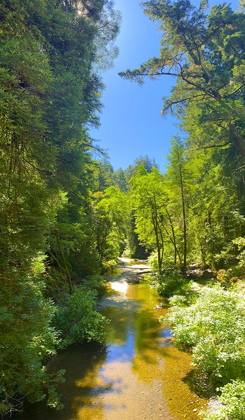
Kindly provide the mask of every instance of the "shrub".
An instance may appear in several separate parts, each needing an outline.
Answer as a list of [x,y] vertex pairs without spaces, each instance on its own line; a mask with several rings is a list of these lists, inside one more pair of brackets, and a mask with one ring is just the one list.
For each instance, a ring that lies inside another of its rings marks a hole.
[[104,273],[110,271],[114,271],[112,270],[116,268],[118,264],[118,260],[116,259],[112,259],[108,260],[103,260],[103,271]]
[[93,340],[104,344],[105,336],[105,326],[107,322],[106,318],[101,314],[95,310],[97,294],[93,291],[86,290],[82,287],[76,287],[71,296],[64,295],[59,304],[54,320],[56,328],[61,331],[62,343],[60,347],[64,348],[74,343],[80,343],[84,341],[89,341]]
[[244,268],[237,266],[238,267],[231,268],[227,270],[222,269],[217,272],[217,279],[223,287],[228,288],[232,286],[237,282],[244,277]]
[[172,306],[179,306],[186,307],[195,302],[199,294],[201,286],[197,283],[191,280],[190,282],[184,284],[181,288],[179,292],[183,293],[181,294],[177,294],[169,298],[169,301]]
[[219,398],[221,404],[214,412],[210,413],[202,413],[207,420],[227,420],[225,419],[234,420],[245,420],[245,382],[239,380],[237,381],[233,381],[224,386],[221,390],[221,395]]
[[217,267],[222,268],[231,268],[231,270],[233,270],[237,271],[238,270],[244,277],[245,269],[245,238],[241,237],[238,237],[230,242],[225,249],[215,256],[215,260]]
[[193,346],[193,356],[194,364],[198,366],[204,372],[212,374],[214,381],[226,384],[230,378],[235,379],[241,377],[245,374],[245,313],[244,292],[237,290],[238,291],[224,290],[218,285],[212,288],[206,287],[202,288],[198,293],[199,296],[193,304],[189,307],[183,305],[183,300],[179,302],[173,301],[174,305],[171,309],[167,319],[173,326],[173,335],[185,345]]
[[185,287],[187,287],[187,281],[179,270],[173,270],[165,273],[159,274],[154,273],[152,277],[153,281],[157,288],[158,294],[165,297],[169,297],[175,294],[184,294],[185,292]]
[[158,270],[158,262],[157,253],[153,252],[148,258],[147,260],[148,264],[153,268],[151,269]]
[[98,296],[99,299],[102,298],[106,291],[106,281],[104,277],[99,275],[92,275],[85,278],[82,283],[83,283],[83,287],[87,290],[92,290],[96,292]]
[[47,373],[44,361],[45,358],[56,353],[56,348],[59,343],[59,339],[57,331],[50,326],[55,312],[55,308],[52,301],[43,297],[44,284],[37,279],[33,280],[22,279],[19,283],[15,283],[14,294],[9,287],[7,288],[2,287],[0,294],[0,328],[1,332],[0,353],[0,363],[1,367],[0,380],[0,415],[9,414],[10,416],[21,407],[25,398],[32,402],[43,400],[48,393],[50,397],[48,401],[53,406],[59,406],[59,402],[56,394],[55,387],[58,383],[62,381],[62,372],[57,373],[56,378]]

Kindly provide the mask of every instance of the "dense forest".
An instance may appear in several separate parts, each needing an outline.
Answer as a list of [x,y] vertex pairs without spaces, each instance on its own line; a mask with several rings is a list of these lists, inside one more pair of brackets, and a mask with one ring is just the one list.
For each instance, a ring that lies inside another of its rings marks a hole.
[[90,138],[89,127],[98,126],[101,109],[102,71],[110,67],[118,52],[114,44],[120,25],[120,16],[110,0],[3,0],[0,5],[1,95],[1,152],[0,265],[1,285],[0,294],[1,354],[0,413],[8,415],[21,408],[24,400],[36,402],[46,398],[50,407],[61,409],[62,404],[55,388],[63,379],[63,370],[51,376],[46,369],[48,357],[72,344],[93,340],[104,344],[106,318],[96,310],[96,303],[105,291],[104,274],[116,267],[120,255],[147,260],[154,270],[145,279],[156,287],[160,295],[169,298],[171,306],[168,318],[178,342],[193,350],[193,359],[200,375],[210,382],[224,404],[215,413],[203,415],[208,419],[245,419],[245,325],[244,283],[245,273],[245,115],[244,110],[245,90],[245,17],[242,4],[236,13],[226,3],[209,8],[203,0],[197,9],[187,0],[152,0],[143,4],[144,12],[154,21],[159,22],[162,35],[159,57],[151,58],[138,69],[121,72],[120,77],[143,84],[145,78],[171,78],[174,85],[170,97],[164,99],[163,113],[172,112],[179,117],[181,133],[172,139],[166,171],[162,173],[154,159],[140,156],[126,169],[114,170],[105,152]]

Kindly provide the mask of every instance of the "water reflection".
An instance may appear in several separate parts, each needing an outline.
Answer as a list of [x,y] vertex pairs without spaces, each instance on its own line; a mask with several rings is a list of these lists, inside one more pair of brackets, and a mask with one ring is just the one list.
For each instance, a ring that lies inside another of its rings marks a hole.
[[[128,285],[126,300],[122,300],[116,295],[110,297],[112,306],[107,307],[102,311],[112,321],[108,327],[108,350],[106,359],[103,367],[100,371],[100,375],[104,380],[113,382],[113,387],[104,396],[106,419],[166,419],[173,419],[166,406],[162,392],[162,375],[164,367],[162,349],[158,340],[163,326],[159,322],[158,317],[163,314],[165,310],[157,311],[152,309],[159,303],[154,291],[150,289],[148,285]],[[118,286],[111,285],[114,290],[118,290]]]
[[[126,308],[119,307],[120,309],[116,307],[105,307],[102,312],[110,321],[110,323],[107,328],[107,344],[109,345],[111,344],[124,346],[128,340],[128,336],[133,330],[132,326],[133,326],[134,319],[135,313],[131,312]],[[110,347],[109,350],[110,352]]]
[[[171,333],[167,325],[161,324],[158,320],[160,315],[165,315],[166,308],[155,309],[159,302],[154,290],[147,285],[129,285],[120,294],[115,281],[103,303],[103,312],[111,321],[108,327],[106,348],[102,348],[91,343],[83,346],[73,346],[58,354],[50,364],[49,369],[55,371],[66,368],[66,382],[58,388],[65,408],[59,412],[48,409],[43,402],[25,408],[23,415],[15,418],[33,420],[126,420],[157,419],[171,420],[185,418],[187,411],[183,415],[178,415],[178,408],[182,404],[180,400],[176,409],[171,402],[175,384],[171,379],[171,375],[166,377],[166,364],[171,369],[171,360],[177,367],[182,355],[169,347],[169,340]],[[186,418],[193,419],[198,417],[189,414]],[[175,382],[179,380],[171,371]],[[182,384],[178,384],[182,394]],[[172,415],[168,408],[171,407]]]
[[[64,408],[60,411],[49,409],[44,402],[33,404],[35,405],[26,405],[22,415],[15,415],[13,419],[38,420],[71,420],[84,419],[88,420],[96,418],[100,419],[104,419],[104,406],[97,401],[96,394],[102,394],[108,390],[109,384],[101,380],[99,376],[99,371],[106,359],[107,349],[91,343],[84,345],[73,345],[66,350],[59,353],[49,364],[49,372],[55,372],[61,368],[66,370],[66,382],[58,388]],[[86,412],[83,411],[86,406]]]

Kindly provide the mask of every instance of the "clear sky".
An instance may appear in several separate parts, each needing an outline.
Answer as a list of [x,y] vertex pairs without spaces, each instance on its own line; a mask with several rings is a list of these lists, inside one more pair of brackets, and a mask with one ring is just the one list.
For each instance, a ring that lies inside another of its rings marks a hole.
[[[113,68],[107,71],[103,76],[103,81],[106,86],[102,99],[104,106],[101,118],[101,125],[99,129],[90,131],[91,136],[99,141],[100,147],[107,150],[111,163],[116,171],[120,167],[126,169],[138,157],[147,155],[151,158],[155,158],[156,162],[163,172],[167,162],[166,155],[169,151],[171,138],[178,133],[178,121],[169,114],[165,117],[161,116],[162,98],[170,93],[171,88],[176,80],[164,76],[154,81],[146,79],[144,85],[140,87],[137,83],[122,79],[118,76],[118,72],[136,68],[153,56],[159,56],[161,34],[158,30],[157,24],[152,22],[143,12],[139,0],[115,0],[116,9],[120,10],[122,14],[122,21],[121,30],[116,43],[120,51]],[[224,1],[213,1],[209,4],[222,3]],[[231,2],[236,9],[236,1]]]

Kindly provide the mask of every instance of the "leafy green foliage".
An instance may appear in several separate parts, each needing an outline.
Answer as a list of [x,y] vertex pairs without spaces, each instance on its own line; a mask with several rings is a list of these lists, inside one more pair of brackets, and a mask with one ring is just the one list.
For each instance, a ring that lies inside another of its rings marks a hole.
[[[104,55],[102,67],[106,66],[105,51],[109,62],[113,55],[113,41],[118,31],[118,16],[114,11],[112,3],[106,0],[76,1],[49,0],[11,1],[5,0],[0,3],[1,27],[0,39],[1,69],[0,132],[1,142],[0,165],[1,227],[0,231],[1,321],[1,380],[0,397],[4,402],[0,410],[11,413],[16,400],[21,403],[25,396],[32,402],[42,400],[49,393],[49,405],[59,406],[55,386],[60,377],[52,378],[47,374],[43,359],[55,353],[55,349],[59,343],[58,333],[51,325],[55,309],[49,297],[57,301],[57,296],[64,287],[56,279],[63,280],[60,267],[65,264],[67,272],[77,279],[81,273],[92,274],[100,270],[91,223],[92,214],[91,193],[93,182],[91,156],[87,153],[92,144],[87,133],[87,124],[98,125],[98,112],[101,108],[100,97],[103,86],[94,68],[95,61],[99,65],[100,56]],[[86,330],[86,319],[83,325],[84,337],[91,338],[93,334],[93,324],[97,325],[99,334],[100,316],[91,310],[95,300],[86,293],[94,321]],[[46,257],[49,250],[55,258]],[[48,282],[48,290],[43,287],[43,282]],[[77,8],[82,3],[82,11]],[[72,304],[70,310],[76,312]],[[60,245],[56,244],[59,237]]]
[[[163,113],[173,110],[182,121],[182,126],[188,135],[185,147],[177,138],[172,147],[168,169],[164,177],[153,184],[143,171],[137,185],[135,173],[132,193],[136,218],[136,231],[142,242],[152,249],[152,262],[155,263],[158,255],[158,267],[182,266],[184,273],[189,266],[217,269],[217,279],[222,285],[201,288],[192,283],[181,285],[181,280],[174,273],[164,276],[155,273],[151,275],[163,295],[170,296],[174,293],[184,293],[171,298],[172,309],[168,319],[174,324],[174,334],[183,344],[193,347],[194,362],[202,371],[211,375],[214,382],[225,384],[231,379],[244,378],[245,370],[244,278],[245,274],[244,259],[244,161],[245,157],[244,68],[244,1],[241,2],[240,12],[235,12],[226,4],[213,6],[207,13],[207,2],[201,2],[197,8],[188,1],[148,0],[142,5],[146,14],[155,22],[159,22],[162,35],[159,57],[152,58],[135,70],[127,70],[120,76],[143,84],[144,78],[169,77],[176,82],[169,97],[164,99]],[[225,386],[221,398],[224,404],[217,413],[206,415],[211,419],[244,419],[244,383],[238,381]],[[152,233],[154,229],[153,205],[145,202],[157,189],[161,191],[161,198],[157,197],[157,212],[160,227],[155,228],[155,237],[160,234],[161,239],[154,242]],[[140,199],[135,199],[135,191]]]
[[[51,325],[52,320],[55,312],[55,308],[52,302],[43,298],[42,290],[44,285],[36,281],[22,279],[22,281],[15,284],[15,293],[11,294],[7,290],[2,288],[0,294],[1,308],[0,306],[1,348],[1,368],[0,391],[2,397],[1,414],[7,413],[11,413],[20,397],[25,395],[30,402],[43,400],[48,389],[49,390],[62,379],[60,375],[55,379],[48,375],[42,361],[44,357],[50,356],[55,354],[55,349],[60,342],[59,335]],[[55,403],[59,404],[57,398]],[[19,401],[21,406],[21,398]]]
[[128,216],[128,205],[126,195],[114,186],[111,186],[104,191],[104,194],[94,194],[95,199],[94,204],[93,224],[96,241],[96,247],[102,267],[107,270],[116,266],[119,257],[125,243],[126,227]]
[[245,274],[245,243],[244,238],[240,237],[239,237],[232,240],[219,254],[215,255],[215,260],[218,266],[218,264],[222,264],[224,269],[225,268],[229,268],[228,273],[233,272],[233,270],[237,270],[240,271],[240,274],[243,275]]
[[161,219],[164,199],[163,190],[162,177],[159,171],[155,168],[153,168],[151,173],[147,172],[143,165],[140,165],[135,176],[131,178],[131,194],[133,206],[135,213],[135,219],[136,229],[140,242],[151,249],[156,249],[158,261],[158,270],[161,271],[163,259],[163,234],[162,217]]
[[167,297],[184,294],[190,287],[193,282],[188,282],[181,272],[176,269],[175,270],[171,270],[164,272],[160,274],[156,272],[152,272],[147,276],[149,280],[157,289],[157,291],[160,296]]
[[[151,20],[159,23],[162,36],[159,57],[152,58],[135,70],[128,70],[120,75],[125,78],[143,83],[145,78],[169,77],[176,82],[169,98],[165,98],[163,113],[173,109],[182,121],[182,127],[187,132],[186,147],[176,140],[170,156],[170,162],[164,183],[167,199],[167,209],[172,220],[169,224],[174,230],[165,242],[164,257],[168,260],[173,253],[171,246],[175,249],[174,261],[183,266],[183,272],[192,260],[200,265],[218,268],[214,255],[220,254],[231,240],[244,235],[244,171],[243,162],[245,155],[244,129],[245,125],[244,111],[242,105],[244,101],[244,36],[243,32],[244,22],[244,13],[232,11],[229,5],[215,5],[208,13],[206,1],[196,8],[189,0],[183,1],[151,0],[143,3],[144,10]],[[179,187],[182,183],[181,194]]]
[[211,413],[203,413],[205,419],[210,420],[225,420],[228,418],[231,420],[243,420],[245,417],[245,382],[238,380],[237,381],[233,381],[220,389],[221,393],[219,400],[222,405],[221,405]]
[[207,3],[202,1],[198,7],[193,6],[189,0],[161,1],[151,0],[143,3],[144,11],[154,22],[159,22],[162,33],[161,47],[159,57],[154,57],[141,65],[139,69],[119,73],[122,77],[142,83],[145,76],[152,78],[161,77],[170,77],[176,79],[176,84],[172,90],[170,98],[165,98],[163,112],[174,108],[178,115],[184,118],[185,126],[191,136],[192,144],[215,146],[217,145],[226,146],[233,145],[244,159],[245,155],[244,128],[244,112],[243,108],[244,90],[244,14],[232,11],[231,7],[225,4],[213,6],[208,16],[207,11]]
[[[0,320],[2,334],[1,343],[1,357],[0,414],[11,413],[25,397],[34,402],[43,399],[47,393],[49,406],[60,407],[55,385],[62,380],[62,371],[54,377],[47,374],[43,359],[54,354],[57,346],[92,340],[104,343],[106,319],[96,311],[96,300],[105,290],[104,280],[97,273],[115,267],[127,240],[128,252],[147,254],[151,251],[159,273],[151,274],[160,294],[171,298],[172,309],[169,318],[173,324],[176,337],[186,345],[193,346],[194,360],[201,370],[210,374],[216,382],[224,384],[231,378],[245,377],[244,347],[245,343],[244,304],[242,284],[245,272],[244,214],[245,208],[243,159],[245,155],[244,70],[244,13],[234,13],[228,5],[214,6],[207,16],[205,2],[197,9],[187,0],[145,2],[143,8],[153,21],[160,21],[163,33],[159,58],[155,57],[133,72],[127,71],[124,76],[142,81],[145,74],[152,78],[165,75],[175,77],[177,81],[170,98],[165,100],[164,111],[174,108],[189,136],[185,145],[177,137],[173,140],[167,171],[164,176],[148,156],[139,158],[125,172],[121,169],[115,172],[107,159],[95,161],[88,152],[93,145],[87,131],[88,125],[98,126],[102,83],[96,69],[109,67],[117,53],[113,42],[118,32],[120,17],[110,0],[75,1],[51,0],[10,1],[2,0],[0,7],[2,29],[0,35],[1,68],[0,131],[1,142],[0,169],[1,222],[0,237],[1,253],[0,257],[1,295]],[[217,278],[224,287],[200,288],[192,282],[186,282],[178,270],[162,274],[162,268],[181,267],[184,273],[191,262],[218,270]],[[228,404],[219,415],[239,419],[244,413],[242,394],[245,385],[235,382],[224,388],[221,400]],[[71,296],[67,294],[66,275],[70,286]],[[52,301],[58,302],[57,310]]]
[[183,294],[185,291],[185,285],[189,282],[184,278],[182,273],[178,270],[172,270],[168,272],[161,275],[159,279],[159,284],[157,288],[158,294],[165,297],[169,297],[175,294]]
[[112,166],[109,162],[107,158],[102,160],[96,161],[93,162],[94,167],[93,172],[94,184],[93,188],[96,193],[98,192],[102,192],[102,193],[113,184],[114,170]]
[[166,174],[162,175],[158,169],[154,167],[148,173],[143,165],[139,166],[137,172],[130,180],[131,188],[132,206],[134,210],[136,230],[141,243],[149,249],[156,253],[158,262],[158,270],[160,271],[171,261],[172,265],[179,265],[186,273],[187,257],[187,209],[188,199],[193,189],[192,184],[196,176],[190,162],[185,155],[185,145],[177,138],[172,141],[172,145]]
[[95,291],[97,294],[99,299],[102,298],[106,291],[106,281],[104,277],[99,275],[92,275],[85,278],[82,283],[84,288],[88,290]]
[[244,351],[245,341],[245,323],[244,319],[245,312],[244,293],[238,289],[233,291],[225,290],[218,285],[212,288],[208,287],[201,288],[195,303],[188,307],[183,306],[183,302],[173,301],[174,305],[171,309],[168,318],[169,322],[173,325],[173,334],[181,343],[193,347],[193,355],[194,363],[203,371],[211,374],[214,380],[222,384],[226,384],[230,378],[243,378],[245,374],[245,355]]
[[80,286],[75,288],[71,296],[64,295],[60,300],[55,316],[54,323],[57,329],[61,332],[62,342],[60,347],[64,348],[74,343],[80,343],[93,340],[104,344],[105,336],[105,332],[106,318],[96,311],[95,308],[97,293],[91,290],[87,290],[83,287]]

